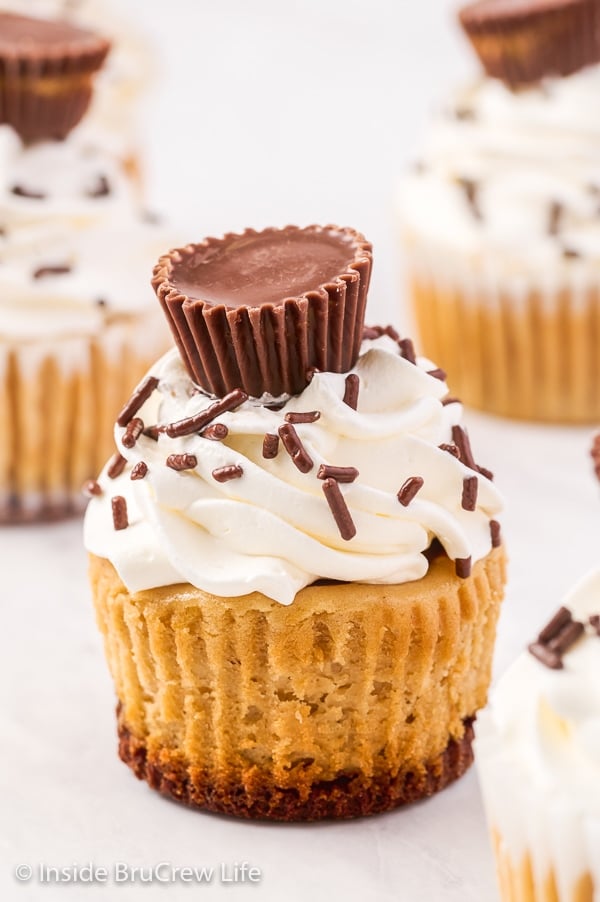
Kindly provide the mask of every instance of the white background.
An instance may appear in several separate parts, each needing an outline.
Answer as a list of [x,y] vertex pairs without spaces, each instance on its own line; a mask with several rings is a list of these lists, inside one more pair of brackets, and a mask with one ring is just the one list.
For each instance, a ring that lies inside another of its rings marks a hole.
[[[491,855],[474,771],[440,796],[406,810],[358,822],[305,826],[248,824],[186,810],[152,793],[117,760],[113,710],[114,699],[92,613],[78,523],[0,531],[2,709],[0,787],[0,896],[3,900],[168,899],[352,900],[388,902],[491,902],[496,898]],[[376,264],[370,319],[405,325],[393,215],[394,182],[416,151],[433,105],[455,81],[476,67],[452,23],[449,0],[251,0],[120,0],[140,17],[164,62],[147,118],[146,140],[153,205],[189,225],[189,240],[245,226],[331,221],[360,228],[375,244]],[[597,561],[600,504],[589,461],[590,429],[554,429],[514,424],[471,414],[467,417],[478,460],[494,470],[507,502],[504,526],[511,557],[510,583],[498,640],[497,671],[502,671],[559,603],[562,593]],[[17,883],[12,872],[18,863],[62,865],[91,862],[111,868],[117,860],[148,867],[163,860],[178,865],[209,865],[247,861],[263,870],[259,886],[145,886],[52,887]]]

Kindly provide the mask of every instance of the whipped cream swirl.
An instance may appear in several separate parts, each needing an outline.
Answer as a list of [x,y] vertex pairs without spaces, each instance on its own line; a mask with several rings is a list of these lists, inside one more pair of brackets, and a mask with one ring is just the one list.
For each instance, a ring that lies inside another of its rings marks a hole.
[[[123,446],[124,429],[116,427],[116,442],[128,465],[118,478],[110,480],[105,469],[100,479],[103,494],[91,500],[84,525],[87,550],[112,562],[130,592],[184,582],[221,596],[242,596],[255,590],[285,605],[292,602],[298,590],[318,579],[394,584],[421,579],[429,569],[425,553],[436,536],[451,559],[481,559],[491,550],[490,521],[502,507],[498,492],[488,479],[479,474],[476,508],[472,512],[462,508],[463,480],[475,474],[439,444],[452,442],[452,426],[459,422],[463,408],[458,404],[441,404],[448,391],[444,383],[426,372],[433,366],[422,358],[414,365],[401,357],[392,338],[364,342],[355,370],[361,384],[357,411],[344,403],[345,374],[316,373],[308,387],[275,410],[251,399],[215,420],[229,429],[225,441],[212,441],[195,434],[174,439],[160,433],[157,441],[142,435],[131,450]],[[193,386],[176,351],[168,353],[152,370],[160,385],[137,414],[147,426],[175,422],[199,413],[213,402]],[[281,444],[274,460],[262,457],[264,434],[277,434],[287,414],[319,411],[318,420],[294,426],[314,465],[308,473],[301,473]],[[318,473],[320,465],[358,468],[357,480],[339,487],[356,528],[356,537],[345,542],[327,503]],[[129,528],[114,531],[110,498],[119,495],[127,498]],[[405,480],[420,476],[424,485],[407,507],[396,496]],[[193,454],[198,464],[191,470],[176,472],[164,463],[170,454]],[[212,475],[216,469],[239,466],[242,476],[220,484]],[[144,479],[131,480],[131,469],[142,460],[149,469]]]
[[490,707],[479,716],[477,726],[477,756],[491,826],[500,833],[513,858],[517,861],[529,850],[541,882],[547,879],[550,866],[554,869],[561,899],[571,898],[575,882],[588,871],[593,875],[597,892],[600,887],[600,637],[588,623],[590,616],[600,614],[600,571],[595,571],[579,584],[565,602],[575,619],[587,624],[586,632],[563,656],[563,670],[550,670],[525,651],[504,676],[493,693]]
[[437,244],[439,251],[469,253],[475,260],[484,253],[491,264],[497,251],[503,254],[502,261],[521,273],[535,272],[542,277],[548,267],[566,272],[600,261],[600,121],[595,113],[600,85],[600,66],[592,66],[566,78],[552,78],[539,85],[512,92],[499,80],[486,78],[456,93],[448,107],[435,119],[418,168],[403,180],[400,193],[400,212],[408,237],[415,235]]

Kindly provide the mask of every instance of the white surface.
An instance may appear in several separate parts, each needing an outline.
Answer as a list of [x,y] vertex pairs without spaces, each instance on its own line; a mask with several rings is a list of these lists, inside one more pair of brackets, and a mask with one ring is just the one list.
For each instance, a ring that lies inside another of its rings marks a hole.
[[[438,797],[407,810],[359,822],[300,827],[248,824],[189,811],[166,801],[137,781],[116,757],[112,691],[92,613],[78,523],[0,531],[3,620],[0,632],[1,692],[0,843],[0,898],[8,902],[77,899],[216,899],[231,895],[262,900],[400,902],[491,902],[496,899],[491,856],[474,772]],[[447,0],[370,0],[315,0],[311,3],[231,0],[122,0],[141,13],[150,31],[161,37],[169,65],[150,122],[154,203],[194,223],[191,238],[246,225],[333,220],[361,228],[375,244],[377,269],[369,319],[400,321],[392,215],[392,181],[417,143],[433,97],[468,67],[468,58],[446,21]],[[500,629],[497,664],[502,670],[556,607],[565,591],[598,560],[599,494],[588,459],[591,431],[524,426],[473,415],[469,419],[477,459],[494,470],[508,502],[504,525],[511,556],[510,585]],[[17,864],[65,866],[90,862],[111,869],[117,861],[150,867],[162,861],[190,867],[247,861],[264,871],[259,885],[147,885],[56,887],[17,883],[12,875]]]

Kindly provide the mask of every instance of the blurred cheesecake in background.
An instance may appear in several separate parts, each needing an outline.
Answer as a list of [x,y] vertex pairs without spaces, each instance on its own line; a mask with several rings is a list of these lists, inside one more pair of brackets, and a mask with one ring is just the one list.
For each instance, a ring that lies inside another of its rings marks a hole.
[[425,353],[443,365],[455,390],[465,403],[493,413],[525,419],[570,423],[597,422],[600,416],[600,121],[597,114],[600,86],[600,4],[595,0],[548,0],[544,2],[483,0],[463,8],[459,18],[486,71],[470,84],[456,91],[432,124],[417,165],[404,177],[399,194],[399,211],[409,289]]
[[166,329],[157,322],[149,280],[156,255],[171,243],[169,234],[142,207],[138,177],[132,173],[131,161],[113,141],[109,129],[87,127],[95,80],[106,58],[109,67],[111,42],[88,29],[62,21],[33,19],[12,13],[0,13],[0,307],[0,428],[8,438],[0,449],[0,522],[17,522],[62,516],[81,508],[81,484],[95,473],[112,446],[112,425],[124,388],[133,386],[154,358],[171,344]]

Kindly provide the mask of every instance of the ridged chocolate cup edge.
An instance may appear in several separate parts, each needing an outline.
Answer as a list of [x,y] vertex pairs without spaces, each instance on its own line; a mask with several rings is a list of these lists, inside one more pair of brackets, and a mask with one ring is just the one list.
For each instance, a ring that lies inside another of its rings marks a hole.
[[[229,233],[220,239],[209,238],[202,242],[171,251],[160,258],[154,270],[152,284],[166,316],[182,358],[192,380],[211,395],[219,396],[240,387],[252,397],[300,393],[310,381],[309,371],[315,368],[322,371],[345,372],[352,368],[359,355],[372,262],[372,247],[362,234],[352,229],[329,225],[323,227],[312,225],[303,229],[291,225],[284,229],[246,230],[241,234]],[[201,248],[218,247],[228,242],[255,235],[292,230],[320,233],[334,232],[348,239],[355,257],[336,278],[296,297],[282,298],[281,302],[252,306],[241,305],[232,308],[189,298],[175,287],[171,280],[174,265],[182,263]]]

